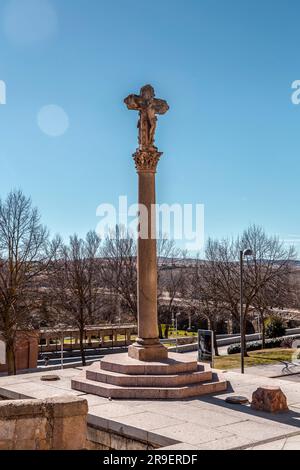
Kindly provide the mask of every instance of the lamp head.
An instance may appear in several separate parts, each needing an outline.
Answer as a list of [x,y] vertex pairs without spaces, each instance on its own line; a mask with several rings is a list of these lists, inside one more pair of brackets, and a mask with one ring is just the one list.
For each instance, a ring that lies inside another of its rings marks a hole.
[[243,256],[245,257],[249,256],[253,256],[253,251],[250,249],[246,249],[245,251],[244,249]]

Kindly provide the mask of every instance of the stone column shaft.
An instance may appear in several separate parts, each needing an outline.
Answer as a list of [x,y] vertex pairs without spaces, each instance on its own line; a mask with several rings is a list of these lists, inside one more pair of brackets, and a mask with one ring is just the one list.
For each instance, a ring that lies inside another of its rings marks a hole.
[[138,337],[136,342],[129,347],[129,356],[136,359],[144,361],[158,361],[167,358],[167,349],[159,342],[157,303],[157,255],[155,217],[155,206],[156,202],[155,185],[155,177],[157,164],[161,155],[156,149],[151,149],[146,151],[138,150],[134,156],[138,173],[139,185],[140,225],[139,231],[137,268],[138,274]]
[[[156,240],[151,238],[154,221],[152,221],[151,213],[152,207],[155,203],[155,173],[140,172],[139,175],[139,204],[143,204],[147,210],[148,215],[146,223],[148,226],[148,239],[139,238],[138,243],[138,337],[145,341],[150,340],[150,342],[158,338],[157,309],[157,265]],[[144,220],[141,220],[141,226]]]

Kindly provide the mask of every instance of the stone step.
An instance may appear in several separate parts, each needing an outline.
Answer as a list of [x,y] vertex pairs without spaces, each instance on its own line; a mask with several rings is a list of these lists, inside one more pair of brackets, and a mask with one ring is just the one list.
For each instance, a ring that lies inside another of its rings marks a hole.
[[227,387],[227,382],[224,380],[220,380],[216,374],[213,374],[213,381],[205,382],[179,387],[130,387],[120,386],[99,382],[87,379],[83,374],[78,377],[72,379],[72,389],[80,391],[84,393],[96,395],[107,398],[120,399],[181,399],[226,391]]
[[131,375],[121,374],[117,372],[99,370],[99,368],[91,367],[86,370],[86,378],[90,380],[119,386],[138,387],[177,387],[202,382],[206,382],[212,380],[212,372],[208,367],[205,371],[205,367],[199,365],[197,372],[193,372],[170,375]]
[[100,365],[101,369],[107,371],[128,375],[171,375],[192,372],[197,372],[198,368],[198,364],[196,360],[192,360],[181,354],[175,353],[170,353],[169,358],[158,362],[144,362],[130,358],[125,354],[119,354],[107,356],[101,360]]

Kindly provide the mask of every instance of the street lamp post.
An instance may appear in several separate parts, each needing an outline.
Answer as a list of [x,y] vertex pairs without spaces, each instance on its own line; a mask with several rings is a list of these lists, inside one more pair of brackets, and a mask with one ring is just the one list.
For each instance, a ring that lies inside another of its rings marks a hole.
[[173,311],[172,314],[172,328],[174,334],[175,326],[175,316]]
[[191,332],[192,330],[192,317],[190,311],[188,315],[189,324],[188,328],[188,332]]
[[252,250],[248,249],[246,250],[241,250],[240,253],[240,325],[241,347],[241,373],[244,374],[244,369],[245,369],[244,365],[245,349],[245,341],[244,320],[244,316],[243,295],[243,273],[244,257],[250,256],[254,255],[253,254]]
[[63,371],[64,367],[64,332],[61,332],[61,368]]
[[176,331],[176,354],[178,351],[178,317],[180,314],[180,312],[179,312],[175,314],[175,321],[176,327],[175,325]]

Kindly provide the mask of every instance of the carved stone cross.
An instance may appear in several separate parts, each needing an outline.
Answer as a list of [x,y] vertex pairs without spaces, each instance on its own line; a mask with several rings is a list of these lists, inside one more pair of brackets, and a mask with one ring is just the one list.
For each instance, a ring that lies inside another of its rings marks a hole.
[[156,229],[156,211],[154,210],[156,202],[155,189],[155,176],[158,162],[162,154],[154,145],[155,132],[157,121],[156,114],[164,114],[168,111],[169,107],[166,101],[155,98],[153,86],[147,85],[141,89],[140,95],[130,95],[124,100],[129,110],[139,111],[139,147],[133,156],[138,174],[138,180],[139,226],[137,266],[138,278],[138,337],[135,343],[129,346],[128,357],[142,361],[158,361],[167,359],[168,351],[160,342],[158,328],[157,301],[157,264]]
[[155,139],[155,134],[157,123],[157,114],[163,115],[169,110],[169,106],[165,100],[155,98],[155,93],[153,87],[150,85],[146,85],[141,90],[140,95],[130,94],[124,101],[128,108],[129,109],[139,111],[139,116],[140,116],[138,124],[139,134],[139,145],[140,150],[150,150],[154,149],[157,150],[154,145]]

